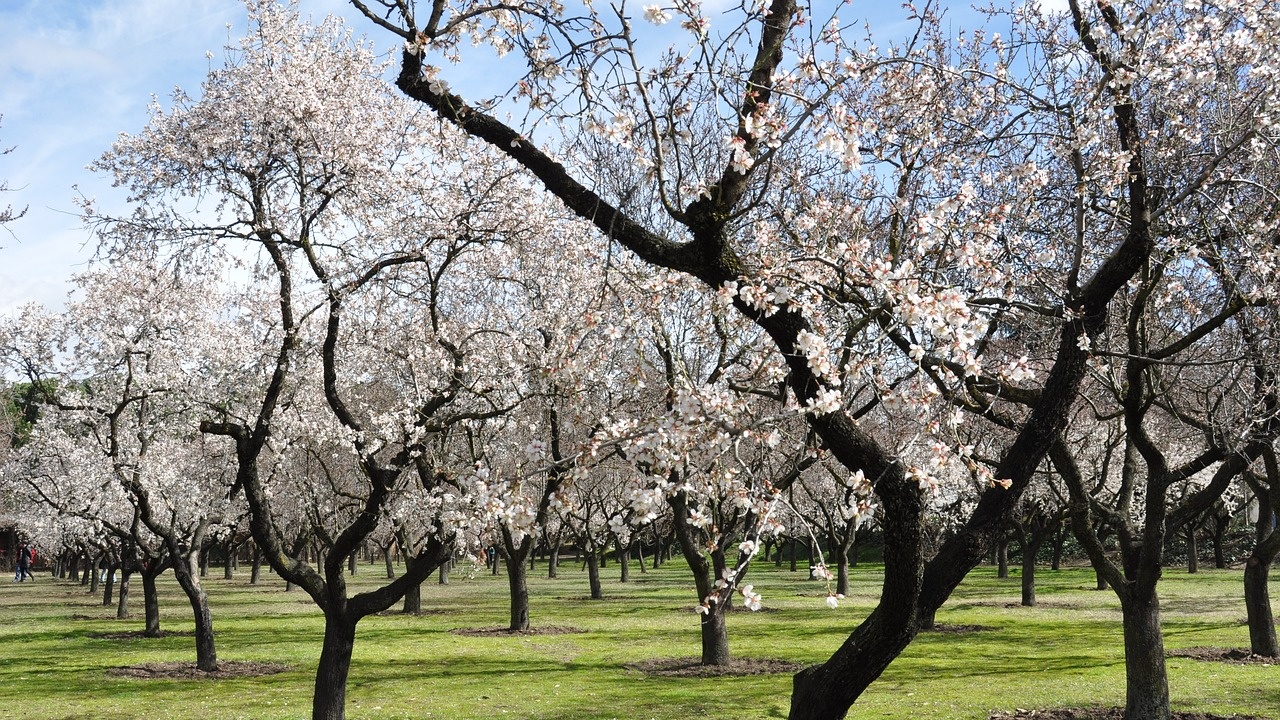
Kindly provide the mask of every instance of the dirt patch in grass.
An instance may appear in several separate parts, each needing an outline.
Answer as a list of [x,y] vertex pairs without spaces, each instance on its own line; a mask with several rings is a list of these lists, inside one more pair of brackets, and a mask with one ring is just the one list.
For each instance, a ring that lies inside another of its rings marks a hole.
[[417,612],[406,613],[400,607],[393,608],[377,613],[378,616],[385,617],[393,617],[397,616],[414,617],[453,615],[463,614],[465,611],[461,609],[449,608],[427,608]]
[[278,674],[290,670],[289,666],[276,663],[241,661],[220,661],[218,670],[211,672],[205,672],[198,669],[195,663],[152,663],[108,669],[107,674],[116,677],[126,677],[136,679],[228,679],[254,677]]
[[1210,662],[1220,662],[1239,665],[1280,665],[1280,658],[1255,655],[1248,650],[1232,648],[1198,647],[1171,650],[1167,654],[1171,657],[1187,658]]
[[969,634],[996,630],[996,628],[989,626],[974,624],[955,624],[937,623],[932,628],[923,630],[921,632],[930,632],[944,634]]
[[523,636],[546,635],[583,634],[586,630],[565,626],[540,626],[521,631],[513,631],[506,627],[471,628],[457,628],[450,631],[452,634],[464,636]]
[[[1063,708],[1046,710],[1016,710],[1010,713],[1000,712],[993,713],[989,716],[990,720],[1124,720],[1124,708]],[[1174,711],[1172,715],[1173,720],[1266,720],[1260,716],[1222,715],[1196,712],[1180,712]]]
[[660,677],[702,677],[743,676],[788,673],[795,673],[806,666],[802,663],[772,659],[733,658],[727,665],[703,666],[697,658],[661,658],[646,661],[624,664],[625,668],[642,672],[649,676]]
[[145,634],[145,630],[134,630],[132,631],[93,633],[89,634],[90,637],[107,640],[123,640],[152,639],[176,637],[194,637],[194,632],[190,631],[167,631],[161,630],[158,634],[149,636]]

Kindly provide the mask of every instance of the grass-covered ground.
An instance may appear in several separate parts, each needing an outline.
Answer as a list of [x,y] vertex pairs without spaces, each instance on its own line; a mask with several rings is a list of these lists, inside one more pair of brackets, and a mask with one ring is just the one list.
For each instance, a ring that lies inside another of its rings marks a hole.
[[[568,561],[557,580],[547,580],[541,563],[531,581],[533,626],[572,626],[583,633],[518,636],[465,636],[450,631],[506,623],[506,578],[455,571],[451,585],[424,584],[422,616],[389,615],[367,618],[360,626],[349,687],[348,718],[393,718],[684,719],[707,716],[741,719],[786,717],[791,675],[710,678],[652,678],[623,665],[652,658],[694,656],[699,651],[692,579],[676,562],[642,575],[634,568],[630,584],[616,583],[617,565],[608,567],[607,601],[589,601],[585,573]],[[36,583],[0,584],[0,718],[111,720],[143,718],[306,718],[323,625],[321,615],[303,592],[283,592],[283,583],[270,574],[251,588],[246,570],[227,582],[215,568],[207,579],[221,660],[285,663],[293,669],[277,675],[229,680],[140,680],[112,676],[107,670],[120,666],[195,660],[190,636],[121,640],[101,636],[142,627],[141,581],[132,593],[133,619],[121,621],[81,586],[40,574]],[[854,707],[852,718],[984,718],[994,709],[1123,704],[1124,679],[1118,604],[1110,591],[1097,592],[1089,569],[1041,570],[1038,608],[1020,608],[1018,579],[996,580],[993,568],[976,569],[938,616],[939,623],[988,626],[981,633],[924,633]],[[760,564],[749,579],[764,596],[766,612],[735,612],[729,619],[731,648],[735,656],[813,662],[824,660],[870,608],[879,588],[879,567],[855,568],[853,593],[836,611],[824,606],[825,588],[783,568]],[[1202,646],[1247,647],[1240,571],[1204,571],[1194,576],[1168,569],[1162,591],[1167,649]],[[1280,667],[1231,665],[1173,658],[1169,659],[1175,709],[1280,716]],[[189,607],[168,573],[162,581],[162,629],[190,632]],[[376,582],[384,572],[377,565],[361,567],[354,586]]]

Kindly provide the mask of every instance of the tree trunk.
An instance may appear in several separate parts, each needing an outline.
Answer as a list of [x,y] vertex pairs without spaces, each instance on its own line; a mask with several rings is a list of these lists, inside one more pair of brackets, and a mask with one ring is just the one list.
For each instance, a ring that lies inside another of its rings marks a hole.
[[422,610],[421,597],[421,583],[417,583],[409,587],[405,594],[402,611],[405,614],[411,614],[416,615],[421,614]]
[[338,612],[326,613],[325,635],[314,686],[312,720],[345,720],[345,696],[357,624]]
[[387,579],[395,579],[395,571],[393,563],[390,544],[387,547],[383,549],[383,553],[385,562],[386,574]]
[[175,555],[173,566],[175,578],[186,595],[191,606],[195,623],[197,668],[208,673],[218,670],[215,640],[211,614],[206,593],[200,582],[199,569],[201,562],[197,553],[193,551],[185,557]]
[[1051,569],[1055,571],[1060,570],[1061,559],[1066,536],[1066,531],[1060,523],[1058,527],[1055,531],[1052,542],[1052,552]]
[[115,581],[115,576],[118,569],[118,565],[110,564],[107,569],[107,576],[104,585],[102,604],[105,608],[113,605],[113,596]]
[[207,549],[200,553],[199,562],[199,577],[204,578],[208,576],[209,560],[209,553]]
[[1198,552],[1197,535],[1194,523],[1189,525],[1186,533],[1187,565],[1187,573],[1194,574],[1198,572]]
[[254,546],[252,563],[250,585],[257,585],[259,581],[260,577],[261,561],[262,557],[260,549],[255,542]]
[[997,570],[997,577],[1000,579],[1009,579],[1008,553],[1008,548],[1009,542],[1007,538],[1002,537],[998,539],[995,547]]
[[[1268,495],[1255,485],[1254,490],[1258,500],[1258,517],[1256,522],[1254,547],[1246,563],[1244,574],[1244,589],[1251,650],[1252,654],[1270,657],[1280,657],[1280,651],[1273,612],[1270,604],[1268,584],[1270,566],[1280,552],[1280,535],[1274,529],[1273,505]],[[1274,485],[1280,478],[1271,477],[1270,482]],[[1269,460],[1268,467],[1274,467]]]
[[620,582],[625,583],[630,581],[630,546],[625,546],[620,542],[616,544],[617,553],[617,557],[620,567]]
[[1022,555],[1021,576],[1021,606],[1032,607],[1036,606],[1035,571],[1035,564],[1041,540],[1037,539],[1029,539],[1024,542]]
[[116,619],[127,619],[129,616],[129,607],[128,603],[129,599],[130,582],[133,571],[127,566],[123,566],[121,572],[121,578],[118,590],[118,597]]
[[1102,573],[1095,569],[1096,581],[1096,590],[1106,590],[1109,586],[1107,581]]
[[551,547],[548,564],[548,573],[547,577],[550,579],[554,579],[558,577],[558,570],[560,547],[558,543]]
[[790,565],[790,571],[794,573],[797,569],[797,542],[795,538],[792,538],[789,543]]
[[225,556],[223,566],[224,571],[223,576],[223,580],[232,580],[234,577],[233,569],[235,548],[231,543],[227,543],[225,547]]
[[921,606],[918,613],[918,629],[921,631],[932,630],[936,623],[936,614],[937,608],[932,606]]
[[1268,581],[1270,561],[1260,558],[1256,549],[1246,563],[1244,575],[1244,586],[1251,650],[1252,654],[1270,657],[1280,657],[1280,645],[1277,640],[1276,626],[1269,598]]
[[591,600],[604,600],[603,595],[600,577],[600,569],[597,554],[594,550],[589,549],[586,553],[586,561],[590,588]]
[[647,573],[645,560],[644,545],[639,542],[633,541],[632,546],[635,550],[638,561],[638,568],[642,574]]
[[88,581],[89,587],[87,592],[91,595],[96,593],[98,587],[100,575],[99,569],[101,560],[100,557],[97,562],[93,562],[91,565],[87,566],[87,571],[84,579]]
[[1212,540],[1215,569],[1224,569],[1227,567],[1223,543],[1226,530],[1228,526],[1228,522],[1217,522],[1215,525]]
[[835,552],[837,563],[837,583],[836,592],[840,595],[847,595],[849,591],[849,559],[847,553],[836,547]]
[[449,572],[452,565],[452,560],[447,558],[440,566],[438,570],[439,574],[438,579],[438,584],[443,585],[449,585]]
[[508,580],[510,595],[510,619],[509,630],[513,632],[527,631],[529,627],[529,598],[527,582],[527,569],[521,555],[517,553],[506,563],[508,574]]
[[[157,585],[156,581],[163,568],[162,564],[159,572],[145,567],[141,573],[144,591],[145,623],[144,637],[158,637],[161,631],[160,626],[160,615]],[[156,560],[150,562],[159,564]]]
[[348,570],[350,575],[354,577],[357,573],[358,563],[358,553],[354,551],[348,556]]
[[1124,636],[1126,679],[1126,699],[1125,720],[1171,720],[1169,693],[1158,598],[1153,591],[1148,599],[1134,599],[1122,604]]
[[702,648],[701,664],[705,666],[714,666],[727,665],[730,659],[729,648],[725,618],[725,610],[724,603],[715,603],[706,614],[700,615],[701,644]]

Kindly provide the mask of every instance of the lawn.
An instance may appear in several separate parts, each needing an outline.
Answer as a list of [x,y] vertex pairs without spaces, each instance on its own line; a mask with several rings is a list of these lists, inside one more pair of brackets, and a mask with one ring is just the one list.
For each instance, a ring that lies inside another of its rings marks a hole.
[[[391,614],[368,618],[360,624],[348,693],[348,717],[354,720],[524,718],[544,720],[723,717],[741,719],[786,717],[791,679],[789,674],[710,678],[651,678],[624,665],[654,658],[696,656],[699,647],[692,580],[676,562],[618,584],[616,564],[607,568],[606,601],[588,600],[586,573],[566,562],[557,580],[546,580],[542,564],[531,579],[532,625],[577,628],[582,633],[517,636],[462,636],[452,631],[506,623],[506,578],[455,571],[450,585],[425,584],[422,616]],[[0,584],[0,718],[107,720],[144,718],[308,718],[312,679],[323,628],[322,617],[307,596],[268,574],[257,587],[249,586],[247,571],[228,581],[216,569],[207,580],[221,660],[283,663],[292,669],[276,675],[230,680],[142,680],[111,676],[108,669],[135,664],[194,660],[193,639],[182,635],[153,639],[107,639],[103,635],[142,628],[141,582],[135,581],[131,620],[119,620],[82,586],[40,575],[35,583]],[[850,718],[985,718],[992,709],[1123,704],[1124,679],[1118,604],[1111,591],[1095,591],[1092,572],[1081,568],[1039,572],[1039,608],[1020,608],[1018,579],[998,580],[992,568],[977,568],[938,615],[939,623],[985,626],[975,633],[923,633],[855,705]],[[735,611],[729,619],[731,649],[736,656],[814,662],[823,660],[871,608],[879,589],[879,567],[854,568],[852,596],[833,611],[823,604],[824,587],[784,568],[762,565],[752,569],[751,581],[764,596],[765,612]],[[1167,649],[1200,646],[1247,647],[1240,570],[1206,571],[1193,575],[1170,568],[1162,585]],[[1175,709],[1280,717],[1280,667],[1218,664],[1171,657],[1171,687]],[[168,573],[162,581],[162,628],[190,632],[189,606]],[[371,585],[384,574],[379,565],[362,566],[353,586]]]

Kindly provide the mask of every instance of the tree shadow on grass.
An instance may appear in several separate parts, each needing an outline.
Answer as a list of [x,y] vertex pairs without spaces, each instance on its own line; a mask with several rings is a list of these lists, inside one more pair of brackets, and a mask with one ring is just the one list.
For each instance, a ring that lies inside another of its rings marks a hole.
[[192,631],[168,631],[162,630],[155,634],[148,635],[145,630],[134,630],[130,631],[89,633],[88,637],[97,639],[110,640],[127,640],[154,639],[178,637],[194,637],[195,633]]
[[[1124,720],[1124,708],[1112,708],[1067,708],[1040,710],[1017,710],[1011,713],[997,712],[991,714],[988,720]],[[1224,715],[1196,712],[1180,712],[1174,711],[1172,715],[1173,720],[1265,720],[1262,716]]]
[[247,661],[219,661],[217,671],[207,672],[198,669],[195,663],[185,662],[152,663],[130,666],[111,668],[106,671],[109,676],[135,679],[192,680],[216,680],[255,677],[272,675],[288,671],[291,667],[283,664]]
[[795,673],[805,667],[805,663],[773,659],[735,658],[725,665],[702,665],[698,658],[660,658],[624,664],[626,669],[642,672],[651,677],[690,677],[694,678],[709,677],[742,676],[787,673]]
[[937,623],[930,628],[921,630],[922,633],[955,634],[968,634],[993,631],[999,629],[994,627],[976,624],[959,624]]
[[577,628],[565,626],[543,626],[531,627],[525,630],[514,631],[504,626],[495,626],[482,628],[457,628],[449,631],[455,635],[481,637],[506,636],[554,635],[573,634],[583,634],[588,631]]

